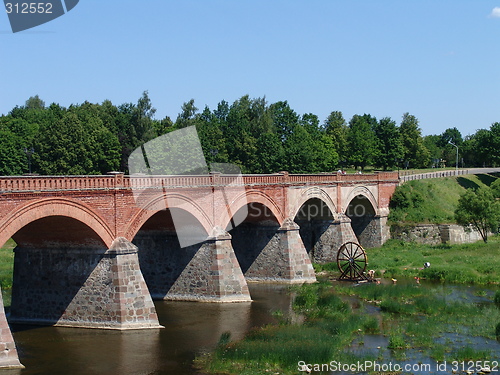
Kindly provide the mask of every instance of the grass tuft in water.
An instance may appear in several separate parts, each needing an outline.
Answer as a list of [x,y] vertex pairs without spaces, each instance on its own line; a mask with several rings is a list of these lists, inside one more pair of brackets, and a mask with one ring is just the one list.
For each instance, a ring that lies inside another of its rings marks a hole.
[[381,310],[392,314],[406,314],[410,315],[415,313],[416,310],[414,305],[409,303],[406,303],[398,301],[392,299],[388,299],[381,302],[380,305]]
[[388,348],[391,349],[395,350],[402,349],[406,349],[408,346],[407,341],[402,334],[398,332],[390,336],[389,341]]
[[454,350],[451,355],[454,360],[459,361],[464,361],[483,360],[486,358],[491,358],[491,350],[478,350],[468,345],[467,346]]

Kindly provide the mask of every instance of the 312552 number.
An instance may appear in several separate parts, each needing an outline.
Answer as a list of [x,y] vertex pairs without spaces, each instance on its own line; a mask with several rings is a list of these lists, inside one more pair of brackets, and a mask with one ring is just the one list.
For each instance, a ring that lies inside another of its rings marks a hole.
[[35,2],[31,3],[5,3],[7,13],[9,14],[13,13],[20,14],[36,14],[34,13],[43,14],[41,13],[51,14],[53,5],[52,3],[38,3]]

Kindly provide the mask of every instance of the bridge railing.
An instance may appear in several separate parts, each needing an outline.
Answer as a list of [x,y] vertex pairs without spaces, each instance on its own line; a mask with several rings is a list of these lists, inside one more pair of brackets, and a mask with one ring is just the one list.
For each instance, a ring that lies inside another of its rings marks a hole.
[[249,185],[308,185],[344,182],[366,182],[393,181],[398,179],[396,172],[381,172],[373,174],[342,174],[338,173],[310,174],[289,174],[285,172],[276,174],[262,175],[242,175],[239,179],[232,175],[225,175],[214,173],[209,175],[185,176],[125,176],[119,173],[113,175],[93,176],[22,176],[0,177],[0,193],[13,192],[27,192],[73,190],[102,190],[143,188],[147,189],[151,187],[180,188],[216,186],[225,186],[237,184]]
[[469,170],[465,170],[459,169],[461,170],[449,170],[432,172],[422,173],[410,175],[401,176],[401,183],[409,181],[425,179],[447,177],[464,175],[469,174]]
[[42,191],[65,190],[91,190],[98,189],[100,190],[114,188],[116,185],[116,176],[107,175],[105,176],[24,176],[0,177],[0,192],[21,191]]
[[210,176],[204,175],[200,175],[196,176],[124,176],[122,187],[118,185],[116,187],[132,188],[136,189],[138,188],[161,187],[169,188],[178,187],[187,187],[212,186],[212,180]]

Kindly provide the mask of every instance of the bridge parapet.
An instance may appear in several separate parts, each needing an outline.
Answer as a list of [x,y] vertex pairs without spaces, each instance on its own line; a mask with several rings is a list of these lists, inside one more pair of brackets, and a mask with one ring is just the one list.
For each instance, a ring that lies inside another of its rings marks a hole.
[[[168,188],[226,186],[235,184],[234,176],[215,173],[209,175],[161,176],[126,176],[119,173],[112,175],[78,176],[10,176],[0,177],[0,193],[17,192],[89,190],[128,189],[154,186]],[[378,172],[373,174],[340,174],[336,173],[328,174],[294,174],[282,173],[266,175],[242,175],[243,184],[247,186],[258,185],[316,185],[343,183],[358,183],[393,182],[398,180],[397,172]]]
[[15,192],[51,191],[64,190],[105,190],[115,188],[119,179],[124,179],[117,176],[12,176],[10,177],[0,177],[0,193]]

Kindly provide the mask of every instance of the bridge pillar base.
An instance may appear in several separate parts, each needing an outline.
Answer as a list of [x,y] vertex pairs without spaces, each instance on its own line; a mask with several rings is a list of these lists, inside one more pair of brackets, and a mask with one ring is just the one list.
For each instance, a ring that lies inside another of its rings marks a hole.
[[316,282],[316,276],[310,259],[305,248],[299,233],[299,227],[292,219],[287,219],[256,258],[245,274],[246,277],[249,282],[271,282],[286,283],[290,284],[295,283],[311,283]]
[[312,262],[324,264],[325,263],[336,262],[338,249],[346,242],[359,242],[351,226],[351,220],[345,215],[341,214],[333,221],[324,222],[318,241],[314,245],[312,252]]
[[21,369],[25,367],[19,362],[19,360],[17,351],[13,337],[7,321],[4,308],[3,299],[0,292],[0,369]]
[[197,251],[163,298],[166,300],[177,300],[211,302],[249,302],[251,299],[247,283],[235,255],[231,242],[231,235],[227,232],[220,228],[215,227],[209,239],[199,246]]
[[387,216],[373,216],[365,219],[367,221],[361,224],[363,230],[358,232],[359,243],[365,248],[370,248],[379,247],[383,245],[390,237],[390,232],[389,228],[387,224]]
[[121,330],[155,328],[160,328],[155,308],[139,266],[137,247],[123,238],[116,238],[109,250],[83,249],[16,249],[14,280],[11,314],[11,322],[18,323]]

